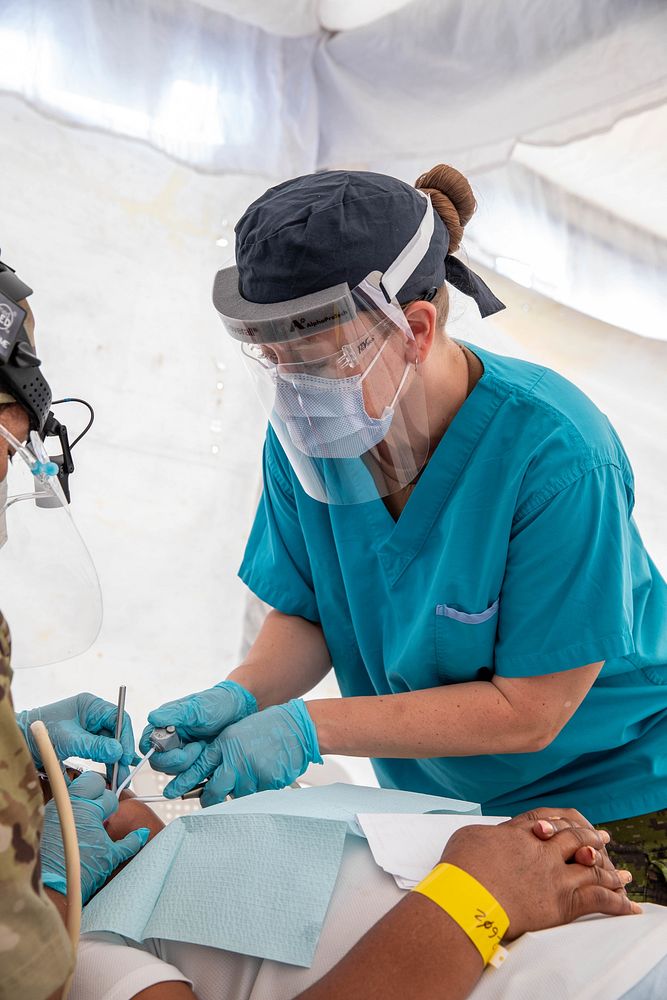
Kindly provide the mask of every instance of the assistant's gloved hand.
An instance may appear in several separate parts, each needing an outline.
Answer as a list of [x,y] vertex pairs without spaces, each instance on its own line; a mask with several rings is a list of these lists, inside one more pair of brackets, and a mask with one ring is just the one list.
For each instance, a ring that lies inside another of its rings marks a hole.
[[234,681],[223,681],[211,688],[164,704],[148,714],[149,725],[143,731],[139,746],[141,753],[145,755],[151,749],[150,736],[154,728],[174,725],[184,744],[183,748],[153,754],[150,762],[153,769],[170,774],[178,774],[188,769],[209,742],[220,734],[224,728],[257,712],[257,704],[253,694]]
[[168,799],[180,796],[203,780],[209,778],[202,795],[201,804],[206,806],[223,801],[229,793],[237,797],[268,789],[278,789],[289,785],[304,772],[311,762],[323,764],[319,751],[316,730],[302,699],[294,699],[286,704],[270,707],[226,728],[218,737],[205,746],[193,764],[169,783],[163,792]]
[[[103,776],[94,772],[86,772],[72,782],[68,789],[72,804],[79,845],[81,864],[82,897],[84,905],[120,864],[134,856],[147,842],[150,832],[147,828],[141,828],[133,831],[116,843],[111,840],[103,824],[118,808],[118,800],[115,794],[106,788]],[[42,878],[45,885],[64,894],[66,890],[66,874],[63,842],[55,803],[53,799],[46,805],[41,843]]]
[[36,743],[30,731],[30,723],[39,720],[44,722],[56,753],[60,760],[73,756],[106,764],[109,780],[111,775],[111,765],[119,761],[119,783],[129,774],[129,766],[135,758],[134,736],[129,715],[124,713],[120,742],[114,738],[117,710],[117,706],[89,693],[82,693],[66,699],[17,714],[16,719],[30,750],[35,765],[39,770],[43,766]]

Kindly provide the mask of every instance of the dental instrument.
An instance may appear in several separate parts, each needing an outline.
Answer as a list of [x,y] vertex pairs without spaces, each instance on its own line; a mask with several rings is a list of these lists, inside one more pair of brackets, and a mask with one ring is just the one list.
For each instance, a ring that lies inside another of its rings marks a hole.
[[182,800],[185,801],[200,798],[205,787],[205,783],[202,783],[174,800],[167,799],[162,795],[135,796],[134,801],[139,801],[147,803],[156,802],[160,802],[165,803]]
[[[114,735],[116,740],[120,742],[120,735],[121,737],[124,710],[126,693],[126,686],[122,684],[119,688],[115,731]],[[117,761],[113,766],[111,784],[111,790],[116,793],[118,781],[118,772],[119,764]]]
[[122,791],[127,787],[137,774],[144,766],[156,750],[156,748],[152,747],[130,774],[127,777],[116,790],[117,797],[119,798]]
[[168,726],[155,728],[150,735],[150,742],[153,749],[163,753],[173,749],[181,748],[183,744],[178,734],[174,725],[166,725]]

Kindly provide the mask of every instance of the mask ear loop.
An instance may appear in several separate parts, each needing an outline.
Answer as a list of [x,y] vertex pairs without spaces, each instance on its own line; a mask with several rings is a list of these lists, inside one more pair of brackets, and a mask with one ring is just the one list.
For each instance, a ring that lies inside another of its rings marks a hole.
[[370,363],[364,372],[359,376],[359,382],[363,382],[374,366],[379,359],[388,342],[390,341],[388,337],[381,346],[376,355]]
[[[398,387],[391,403],[388,409],[393,412],[399,396],[405,384],[407,378],[411,367],[410,363],[406,364],[404,372]],[[417,361],[415,361],[415,373],[417,369]]]
[[[412,365],[408,362],[405,366],[403,374],[391,403],[384,412],[393,412],[399,396],[404,386]],[[380,348],[377,354],[365,371],[359,378],[360,384],[364,380],[378,360],[382,352],[389,341],[389,337]],[[414,364],[414,371],[417,372],[418,363],[418,358],[416,358]]]

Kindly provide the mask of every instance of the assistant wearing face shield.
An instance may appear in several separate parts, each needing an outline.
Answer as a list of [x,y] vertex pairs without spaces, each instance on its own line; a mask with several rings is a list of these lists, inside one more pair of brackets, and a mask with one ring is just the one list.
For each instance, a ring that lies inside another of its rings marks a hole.
[[[113,739],[117,707],[87,692],[14,715],[10,687],[14,668],[49,664],[84,651],[96,637],[101,621],[101,601],[97,576],[85,546],[73,522],[59,478],[61,464],[49,456],[43,437],[49,438],[49,425],[62,442],[67,440],[51,411],[51,393],[34,351],[32,314],[25,297],[32,291],[0,261],[0,314],[4,320],[0,334],[0,757],[0,951],[2,955],[1,997],[53,997],[71,970],[73,956],[63,923],[50,903],[54,903],[64,920],[66,884],[65,852],[54,801],[44,806],[37,770],[44,765],[30,725],[41,719],[60,760],[74,755],[110,765],[119,760],[126,774],[135,752],[130,717],[124,719],[120,741]],[[90,772],[71,782],[68,789],[79,841],[82,898],[85,902],[119,864],[133,856],[147,840],[148,830],[137,830],[115,843],[109,837],[103,823],[119,805],[115,794],[105,788],[104,776]]]
[[[479,801],[487,814],[513,813],[556,798],[605,823],[665,809],[667,800],[667,587],[645,550],[632,517],[635,486],[627,457],[610,423],[578,389],[550,370],[453,341],[446,333],[448,282],[474,299],[485,316],[502,307],[487,287],[454,255],[476,205],[469,184],[459,172],[443,165],[420,177],[417,187],[374,173],[334,171],[298,178],[273,188],[251,205],[237,226],[236,265],[217,274],[213,301],[228,333],[240,343],[269,420],[264,455],[264,490],[239,575],[273,610],[243,664],[218,686],[151,712],[149,724],[175,724],[186,746],[151,761],[176,776],[166,794],[176,795],[208,778],[203,803],[291,782],[324,752],[370,756],[381,785]],[[343,699],[301,700],[333,665]]]

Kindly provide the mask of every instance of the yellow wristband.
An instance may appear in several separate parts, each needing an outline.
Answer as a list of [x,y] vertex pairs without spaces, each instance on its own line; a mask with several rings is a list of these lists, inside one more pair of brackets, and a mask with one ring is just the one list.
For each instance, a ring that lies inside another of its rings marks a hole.
[[458,867],[447,863],[441,863],[412,890],[423,894],[440,906],[461,928],[475,945],[480,953],[485,966],[492,960],[509,925],[509,918],[497,900],[472,876]]

